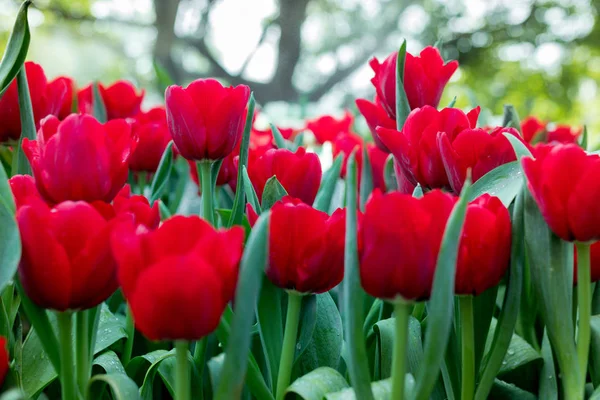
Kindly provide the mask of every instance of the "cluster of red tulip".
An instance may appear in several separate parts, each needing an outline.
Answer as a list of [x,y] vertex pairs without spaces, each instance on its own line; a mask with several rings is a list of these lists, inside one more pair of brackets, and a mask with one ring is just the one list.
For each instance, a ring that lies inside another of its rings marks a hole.
[[[81,89],[67,76],[48,81],[41,66],[12,56],[19,34],[14,34],[0,65],[0,122],[0,157],[6,176],[0,185],[1,253],[0,340],[0,377],[6,386],[35,398],[48,386],[47,396],[60,396],[51,383],[58,375],[62,399],[101,398],[107,385],[116,399],[191,398],[321,399],[536,398],[584,399],[600,386],[600,296],[593,283],[600,278],[600,215],[594,201],[600,198],[600,156],[587,151],[587,132],[567,126],[551,126],[531,116],[521,123],[512,108],[507,106],[502,127],[478,126],[479,106],[466,113],[455,107],[438,108],[443,90],[458,67],[457,61],[445,62],[437,48],[428,46],[415,56],[401,49],[381,62],[372,59],[374,100],[355,100],[371,132],[370,139],[353,132],[354,115],[348,110],[340,120],[328,115],[307,121],[304,128],[256,128],[254,96],[248,86],[228,87],[213,79],[197,79],[185,87],[170,85],[165,92],[165,105],[142,111],[144,92],[125,80],[108,86],[93,83]],[[177,215],[184,186],[192,179],[201,199],[200,215]],[[523,381],[518,376],[529,364],[509,358],[517,345],[535,354],[535,371]],[[323,173],[318,153],[325,142],[331,142],[334,164]],[[46,358],[37,367],[23,361],[34,340]],[[113,318],[123,335],[111,341],[105,319]],[[151,382],[158,372],[165,383],[161,393]],[[24,344],[21,320],[31,327]]]

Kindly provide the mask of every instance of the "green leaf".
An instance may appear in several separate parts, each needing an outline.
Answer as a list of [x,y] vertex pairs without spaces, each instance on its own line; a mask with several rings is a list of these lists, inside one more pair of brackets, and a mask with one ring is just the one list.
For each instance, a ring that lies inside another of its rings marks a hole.
[[[342,320],[336,305],[329,293],[326,292],[321,294],[315,295],[316,299],[316,321],[311,339],[305,349],[297,351],[298,357],[294,363],[294,371],[297,376],[303,375],[312,371],[319,367],[324,367],[337,368],[341,358],[343,331]],[[302,346],[301,342],[297,342]]]
[[579,139],[578,142],[578,143],[583,149],[587,151],[588,147],[588,130],[586,125],[584,125],[582,134]]
[[520,191],[523,186],[523,174],[519,161],[513,161],[495,168],[487,173],[473,184],[469,198],[470,202],[486,193],[499,198],[506,207],[510,205]]
[[301,377],[294,381],[286,391],[286,394],[295,394],[299,399],[306,400],[322,400],[326,394],[340,391],[348,387],[348,384],[344,378],[339,372],[332,368],[326,367],[320,367]]
[[428,368],[422,368],[417,376],[416,400],[427,400],[433,390],[439,375],[450,333],[453,319],[454,303],[454,284],[459,244],[468,201],[470,194],[470,183],[468,178],[463,187],[461,195],[450,215],[444,233],[437,261],[431,295],[428,306],[427,328],[425,338],[423,363]]
[[23,66],[27,54],[30,41],[30,32],[27,17],[28,7],[33,3],[29,0],[25,0],[21,5],[17,15],[15,23],[9,37],[6,48],[0,63],[0,98],[15,78]]
[[406,51],[406,40],[404,40],[398,52],[397,59],[396,82],[396,120],[397,130],[401,131],[404,124],[411,110],[404,87],[404,74]]
[[398,184],[396,178],[394,167],[394,158],[391,153],[386,160],[384,167],[384,181],[388,192],[390,191],[394,191],[398,189]]
[[304,132],[300,132],[295,136],[293,144],[297,147],[295,148],[302,146],[304,141]]
[[221,159],[215,161],[211,163],[211,180],[213,194],[215,192],[216,184],[221,167],[223,163],[223,159]]
[[276,147],[282,149],[288,149],[292,151],[295,151],[298,147],[298,145],[292,142],[286,140],[282,135],[280,131],[274,124],[270,124],[271,131],[275,142]]
[[175,84],[175,82],[167,70],[160,61],[154,59],[153,65],[156,77],[157,83],[159,85],[161,92],[164,92],[168,86]]
[[533,157],[533,156],[529,149],[525,146],[525,144],[515,137],[515,136],[505,132],[502,134],[508,139],[512,146],[518,159],[522,157],[528,156],[529,157]]
[[103,390],[99,391],[100,392],[91,390],[96,387],[104,388],[107,384],[110,389],[112,394],[112,398],[116,400],[132,400],[141,399],[137,386],[127,375],[115,373],[111,373],[112,374],[96,375],[91,378],[88,387],[87,398],[91,400],[98,399],[98,394],[103,392]]
[[106,123],[108,119],[107,116],[107,111],[102,97],[99,90],[98,82],[94,82],[92,85],[92,89],[93,115],[100,123]]
[[[232,213],[232,210],[226,209],[215,209],[215,211],[221,218],[224,222],[228,221]],[[248,219],[246,215],[244,215],[242,221],[241,226],[244,228],[245,232],[245,238],[247,239],[249,236],[251,231],[251,227],[249,223]]]
[[492,399],[515,400],[535,400],[538,398],[533,394],[521,389],[516,386],[497,379],[496,379],[489,397]]
[[294,358],[294,363],[298,361],[298,360],[307,349],[312,340],[317,322],[317,295],[304,295],[300,314],[300,318],[297,339],[297,343]]
[[[539,399],[552,400],[558,400],[559,397],[557,380],[552,351],[546,332],[544,332],[541,351],[543,359],[543,365],[540,371],[539,386]],[[591,351],[590,356],[594,355]]]
[[423,190],[420,184],[418,182],[417,184],[413,191],[412,196],[416,198],[420,198],[424,196]]
[[271,176],[267,181],[264,187],[262,198],[261,206],[261,210],[265,211],[270,209],[276,202],[280,200],[287,195],[287,191],[285,189],[278,180],[276,176]]
[[171,174],[173,166],[173,141],[170,141],[162,155],[156,172],[153,177],[150,190],[150,195],[149,200],[151,205],[160,198]]
[[442,39],[437,39],[433,46],[434,47],[440,52],[441,55],[443,48],[443,43]]
[[374,325],[379,319],[380,314],[384,303],[382,299],[375,299],[372,304],[366,317],[363,326],[363,332],[367,339],[367,343],[369,340],[368,336],[372,331]]
[[4,289],[13,278],[16,272],[21,256],[21,244],[19,230],[14,216],[16,208],[11,190],[4,169],[0,167],[0,292]]
[[24,392],[17,388],[15,388],[5,392],[0,396],[0,400],[26,400],[28,399]]
[[269,387],[273,389],[277,381],[282,348],[283,344],[282,292],[282,290],[272,284],[268,278],[264,275],[262,287],[256,311],[260,338],[268,369],[267,380]]
[[[248,202],[252,207],[259,216],[262,210],[258,197],[252,183],[250,179],[246,168],[244,166],[243,171],[243,185],[246,196]],[[236,198],[237,196],[237,191],[236,192]]]
[[591,328],[591,346],[589,358],[590,360],[589,365],[590,375],[595,386],[600,386],[600,315],[592,315],[590,322]]
[[511,342],[515,328],[520,307],[520,300],[522,291],[523,275],[523,266],[525,259],[523,238],[524,232],[523,212],[524,202],[524,194],[522,190],[518,195],[512,211],[512,236],[511,263],[508,281],[501,312],[494,334],[490,349],[487,353],[481,367],[480,381],[475,396],[475,400],[483,400],[487,398],[496,377],[502,366],[502,362]]
[[104,302],[101,306],[99,317],[97,333],[94,349],[94,355],[109,347],[120,340],[127,337],[123,321],[118,318],[112,313],[110,311],[107,305]]
[[503,121],[502,126],[507,127],[511,127],[515,128],[519,132],[521,132],[521,125],[519,117],[514,106],[510,105],[504,105],[504,110]]
[[447,108],[451,108],[455,106],[457,99],[457,98],[455,95],[449,104],[448,104]]
[[325,212],[329,212],[332,200],[340,174],[343,161],[343,155],[339,154],[334,160],[332,165],[325,173],[313,205],[315,209]]
[[363,159],[361,171],[360,190],[360,208],[364,213],[364,208],[368,198],[373,190],[373,180],[371,164],[366,146],[363,146],[362,153],[362,157]]
[[[391,398],[391,379],[387,379],[385,380],[377,381],[372,383],[371,386],[375,399],[380,400],[396,400]],[[326,395],[324,400],[362,400],[362,397],[356,397],[353,389],[345,389],[336,393]],[[406,391],[410,393],[413,389],[415,384],[414,379],[411,374],[406,374],[406,384],[405,382]]]
[[478,322],[474,324],[475,364],[475,373],[478,373],[482,360],[486,346],[486,344],[490,331],[490,327],[496,306],[496,300],[498,292],[498,285],[493,287],[478,295],[473,297],[473,309],[474,321]]
[[[234,204],[231,217],[226,227],[228,227],[241,224],[242,218],[245,212],[245,190],[240,190],[244,187],[244,171],[248,162],[248,154],[250,134],[252,127],[254,114],[255,102],[253,93],[251,93],[248,103],[246,121],[243,134],[238,164],[237,190],[235,195]],[[259,213],[258,209],[255,208],[255,212]]]
[[268,255],[268,225],[270,213],[266,212],[260,216],[248,240],[241,263],[237,288],[235,297],[236,301],[236,312],[232,319],[231,329],[226,348],[226,358],[221,373],[221,378],[216,391],[215,399],[227,400],[240,397],[242,391],[247,364],[239,360],[246,360],[249,354],[251,337],[251,328],[254,322],[255,310],[260,292]]
[[25,67],[23,65],[17,76],[18,99],[21,125],[21,134],[13,161],[14,164],[12,170],[19,174],[31,174],[31,168],[29,162],[24,153],[22,147],[23,139],[27,138],[31,140],[36,140],[36,128],[30,94]]
[[94,359],[93,364],[95,366],[97,366],[103,369],[105,373],[111,373],[126,374],[125,369],[122,364],[117,354],[113,350],[109,350],[104,352]]
[[347,208],[346,213],[345,252],[344,260],[345,270],[343,284],[343,313],[345,317],[344,335],[348,346],[350,359],[347,366],[353,387],[361,399],[368,400],[374,399],[370,384],[370,375],[368,365],[368,360],[363,329],[364,316],[363,309],[365,295],[360,283],[357,238],[357,169],[354,151],[347,160],[346,193]]

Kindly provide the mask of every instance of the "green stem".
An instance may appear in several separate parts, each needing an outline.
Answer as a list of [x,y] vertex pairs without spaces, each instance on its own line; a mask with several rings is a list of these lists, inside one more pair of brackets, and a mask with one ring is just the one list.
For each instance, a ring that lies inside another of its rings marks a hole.
[[394,305],[395,323],[395,338],[392,363],[392,399],[403,400],[405,396],[404,386],[406,370],[406,352],[408,340],[408,327],[410,311],[410,305],[402,300],[398,300]]
[[61,352],[60,356],[61,368],[61,380],[62,400],[77,400],[75,381],[73,371],[74,362],[73,357],[72,324],[72,313],[67,311],[68,312],[58,312],[57,315],[60,348]]
[[175,400],[191,400],[191,372],[188,357],[188,353],[189,343],[186,341],[175,341],[176,353],[176,383]]
[[212,161],[208,160],[204,160],[197,163],[198,173],[201,182],[202,198],[202,217],[213,226],[214,224],[214,213],[213,200],[214,196],[212,183],[211,170]]
[[127,365],[131,359],[132,355],[134,341],[135,331],[135,324],[133,318],[133,314],[128,303],[126,311],[126,324],[125,328],[127,336],[121,362],[123,366],[127,366]]
[[[200,381],[200,387],[204,386],[203,385],[203,379],[205,360],[208,342],[207,337],[204,337],[196,342],[195,345],[193,358],[198,374]],[[201,390],[200,395],[200,400],[201,400],[203,396],[203,392]]]
[[415,304],[412,312],[412,316],[418,320],[421,321],[423,317],[425,310],[425,302],[420,302]]
[[76,314],[76,349],[77,371],[77,381],[80,393],[85,394],[91,371],[90,364],[89,337],[89,325],[88,310],[80,311]]
[[475,382],[475,372],[474,329],[473,302],[473,298],[470,294],[466,296],[460,296],[459,300],[461,327],[462,366],[462,375],[461,400],[473,400],[474,396]]
[[293,362],[295,351],[297,335],[299,323],[302,298],[300,294],[293,292],[288,292],[288,302],[283,344],[278,375],[276,390],[276,400],[283,400],[285,392],[290,383]]
[[590,261],[590,245],[583,243],[576,243],[577,255],[577,291],[579,314],[579,321],[577,333],[577,352],[580,371],[581,387],[585,387],[591,334],[590,329],[591,307],[591,282]]

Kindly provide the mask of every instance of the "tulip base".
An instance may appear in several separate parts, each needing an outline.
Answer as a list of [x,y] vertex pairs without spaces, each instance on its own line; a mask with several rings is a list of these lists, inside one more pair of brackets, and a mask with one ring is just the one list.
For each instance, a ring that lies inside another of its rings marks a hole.
[[286,390],[289,385],[291,377],[292,367],[295,352],[297,335],[299,323],[302,300],[302,296],[295,292],[288,292],[288,302],[283,344],[279,368],[276,390],[276,400],[283,400]]
[[474,398],[475,386],[475,372],[474,325],[473,302],[473,295],[459,296],[459,303],[461,327],[461,347],[462,369],[461,396],[461,400],[471,400]]
[[585,386],[587,371],[589,351],[591,336],[590,326],[591,310],[591,281],[590,258],[590,245],[585,243],[576,243],[577,259],[577,298],[579,319],[577,333],[577,353],[580,371],[581,387]]
[[73,314],[68,311],[66,312],[58,312],[57,317],[59,334],[59,338],[61,371],[60,379],[61,383],[61,392],[63,400],[77,400],[77,391],[75,383],[75,375],[73,371],[74,362],[72,333],[73,325]]
[[186,341],[175,341],[176,355],[176,377],[175,400],[191,400],[191,371],[188,356],[189,343]]
[[408,326],[410,314],[410,304],[402,300],[397,300],[394,305],[395,329],[395,336],[392,365],[392,393],[391,398],[401,400],[405,399],[405,386],[406,364],[406,352],[408,341]]

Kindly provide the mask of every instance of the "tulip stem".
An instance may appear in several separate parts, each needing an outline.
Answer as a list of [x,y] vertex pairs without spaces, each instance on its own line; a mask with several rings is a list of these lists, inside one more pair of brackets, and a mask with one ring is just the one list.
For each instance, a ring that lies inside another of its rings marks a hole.
[[[195,342],[194,354],[193,356],[194,364],[198,372],[200,383],[199,387],[202,387],[205,361],[206,354],[208,343],[207,336]],[[200,396],[203,397],[203,392],[200,392]]]
[[72,317],[72,313],[67,311],[68,312],[58,312],[57,315],[60,348],[61,352],[60,356],[61,368],[61,391],[63,400],[77,400],[77,393],[73,371],[74,362],[73,353],[73,347],[72,332],[73,326]]
[[462,373],[461,400],[473,400],[474,396],[475,382],[475,362],[474,339],[474,326],[473,303],[473,295],[459,296],[460,319],[461,323]]
[[577,257],[577,292],[579,315],[579,319],[577,333],[577,351],[580,373],[581,387],[585,386],[587,371],[590,342],[591,334],[590,329],[591,307],[591,282],[590,259],[590,245],[585,243],[576,243]]
[[297,334],[298,330],[302,300],[302,296],[294,292],[288,292],[288,301],[283,344],[278,374],[276,390],[276,400],[284,400],[285,391],[290,383],[292,369],[296,345]]
[[76,317],[76,349],[77,371],[77,381],[80,393],[85,394],[90,375],[90,362],[89,339],[89,324],[88,311],[86,310],[77,312]]
[[176,383],[175,400],[191,400],[191,372],[188,355],[189,342],[180,340],[175,342],[176,354]]
[[133,315],[129,304],[127,304],[126,315],[126,324],[125,328],[127,336],[123,352],[121,361],[123,366],[127,366],[127,365],[131,359],[132,355],[134,341],[135,331],[135,324],[133,319]]
[[397,300],[394,305],[395,329],[395,338],[392,363],[392,393],[391,398],[401,400],[405,399],[405,393],[406,355],[406,351],[408,340],[408,327],[410,312],[410,305],[402,300]]
[[214,214],[213,201],[214,195],[213,191],[211,171],[212,161],[207,160],[197,162],[198,174],[200,178],[202,194],[202,217],[214,227]]

